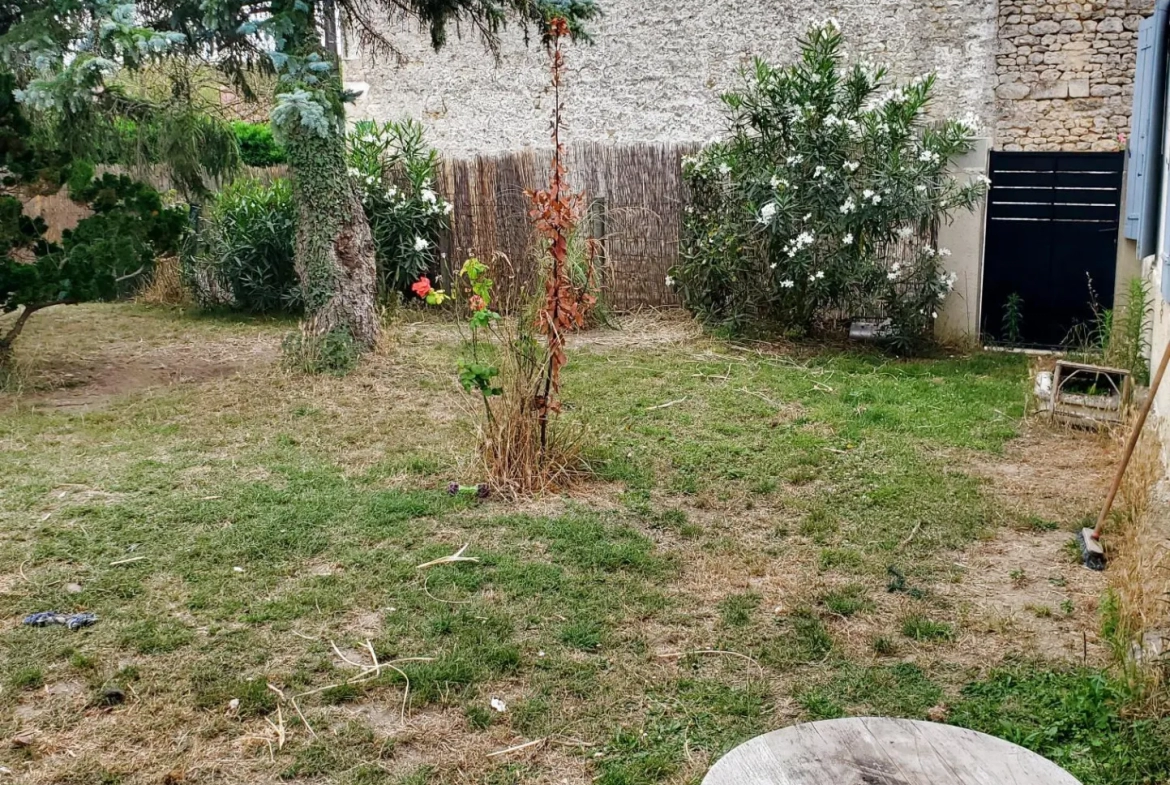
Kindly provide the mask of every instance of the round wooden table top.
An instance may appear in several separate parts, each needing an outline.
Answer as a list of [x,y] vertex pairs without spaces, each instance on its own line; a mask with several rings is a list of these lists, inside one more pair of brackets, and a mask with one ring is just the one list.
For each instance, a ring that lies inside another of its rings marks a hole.
[[985,734],[949,725],[901,719],[864,717],[829,720],[795,725],[751,739],[722,757],[703,779],[703,785],[1080,785],[1079,781],[1048,760],[1024,748]]

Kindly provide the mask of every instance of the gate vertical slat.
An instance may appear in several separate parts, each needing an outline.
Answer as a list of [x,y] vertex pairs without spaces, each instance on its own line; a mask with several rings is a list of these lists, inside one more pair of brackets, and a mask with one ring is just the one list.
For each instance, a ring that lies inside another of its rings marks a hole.
[[1096,297],[1112,298],[1116,273],[1116,243],[1119,226],[1123,161],[1123,153],[1023,153],[992,151],[985,252],[981,331],[986,341],[1002,341],[1004,308],[1013,293],[1022,299],[1021,344],[1050,348],[1063,345],[1076,325],[1093,320],[1093,302],[1109,308],[1111,301],[1100,302]]

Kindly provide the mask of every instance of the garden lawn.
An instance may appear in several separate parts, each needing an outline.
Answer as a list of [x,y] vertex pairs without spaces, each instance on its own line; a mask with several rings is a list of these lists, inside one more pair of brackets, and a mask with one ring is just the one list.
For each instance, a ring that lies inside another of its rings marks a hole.
[[[953,720],[1038,748],[1089,783],[1166,781],[1166,722],[1127,718],[1128,695],[1105,673],[1094,608],[1103,585],[1064,554],[1068,531],[1051,531],[1051,513],[1003,493],[985,467],[1011,462],[1021,439],[1050,439],[1023,426],[1027,370],[1019,356],[985,354],[906,363],[869,355],[763,350],[704,337],[686,322],[642,319],[573,340],[564,393],[567,419],[589,424],[588,457],[598,479],[564,497],[480,502],[446,495],[448,481],[475,482],[473,420],[453,377],[459,335],[448,324],[401,319],[375,355],[346,378],[296,376],[279,369],[277,346],[289,323],[226,321],[128,304],[47,310],[22,337],[20,374],[0,396],[0,671],[0,763],[30,783],[328,782],[349,783],[693,783],[721,753],[752,736],[799,720],[866,713]],[[19,625],[24,614],[50,609],[94,611],[98,624],[76,632]],[[1011,553],[1011,578],[981,552],[1025,542]],[[995,604],[1001,589],[1036,603],[1026,612]],[[1059,436],[1088,455],[1107,449],[1092,438]],[[470,561],[419,567],[465,547]]]

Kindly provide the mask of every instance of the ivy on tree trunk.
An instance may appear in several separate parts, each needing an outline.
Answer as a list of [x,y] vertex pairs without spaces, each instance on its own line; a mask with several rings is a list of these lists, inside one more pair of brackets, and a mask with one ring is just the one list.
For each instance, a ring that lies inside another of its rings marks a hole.
[[371,348],[377,340],[379,323],[376,309],[377,275],[374,241],[361,201],[347,172],[345,141],[341,132],[321,136],[300,127],[288,135],[287,147],[298,213],[295,263],[308,316],[304,331],[312,337],[345,330],[363,348]]

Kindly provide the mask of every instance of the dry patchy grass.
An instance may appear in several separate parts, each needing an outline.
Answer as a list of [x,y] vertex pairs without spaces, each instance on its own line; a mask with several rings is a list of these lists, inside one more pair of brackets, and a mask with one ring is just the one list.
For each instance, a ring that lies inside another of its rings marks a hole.
[[[279,782],[402,783],[601,783],[608,785],[694,782],[715,757],[751,735],[803,718],[858,712],[944,717],[969,683],[1012,657],[1101,666],[1092,610],[1100,579],[1065,561],[1061,544],[1093,494],[1056,499],[1057,484],[1093,489],[1107,470],[1109,445],[1097,439],[1022,427],[1024,364],[1004,355],[900,363],[863,355],[792,356],[737,347],[699,334],[688,321],[639,318],[620,331],[581,335],[566,374],[567,417],[589,424],[595,482],[564,496],[479,504],[444,494],[447,481],[476,481],[471,423],[450,369],[459,345],[454,329],[432,320],[400,320],[376,352],[346,378],[289,375],[273,360],[286,323],[223,321],[144,306],[85,306],[46,312],[21,348],[30,386],[0,397],[0,610],[11,624],[0,636],[5,660],[0,736],[20,743],[0,750],[2,762],[29,783]],[[22,614],[49,608],[96,610],[102,621],[78,633],[18,626]],[[416,568],[464,547],[473,561]]]

